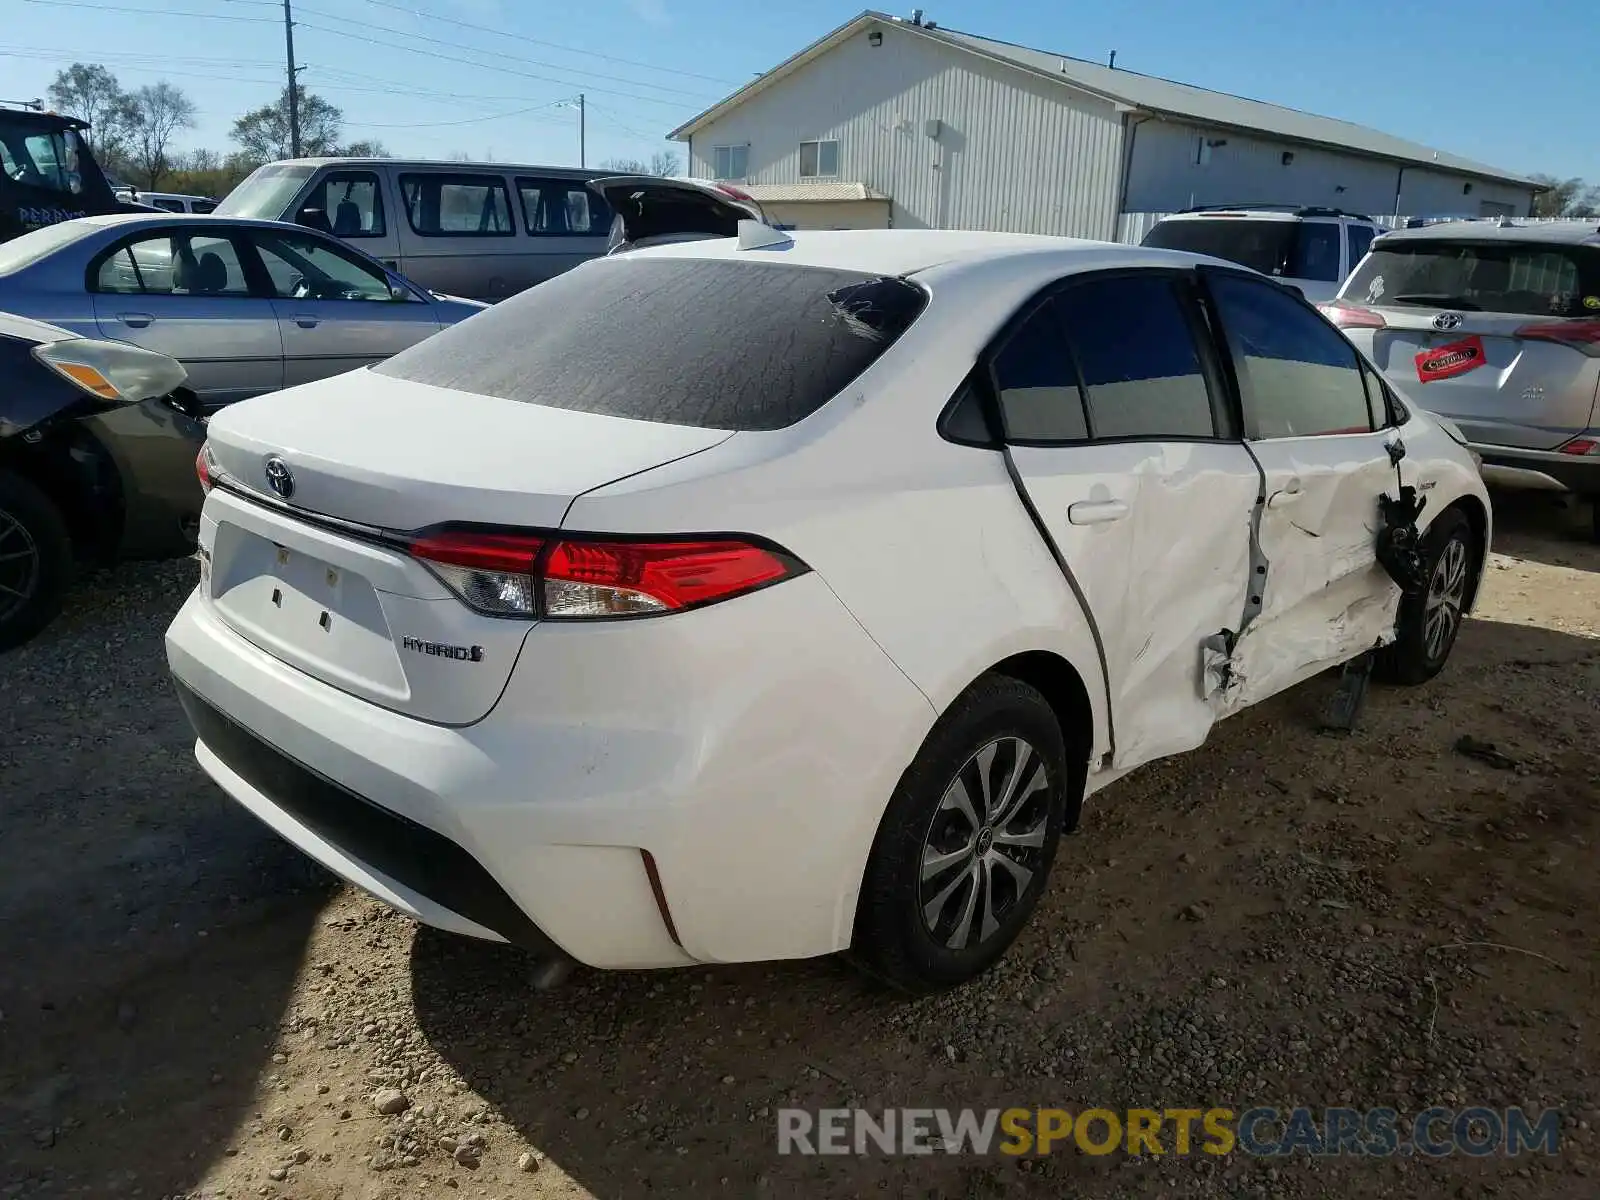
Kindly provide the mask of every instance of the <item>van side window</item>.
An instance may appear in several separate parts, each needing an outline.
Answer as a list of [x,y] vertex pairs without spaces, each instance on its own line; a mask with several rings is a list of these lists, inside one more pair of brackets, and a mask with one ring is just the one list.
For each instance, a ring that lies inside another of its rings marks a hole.
[[345,239],[378,238],[386,235],[385,215],[380,181],[375,173],[360,171],[335,171],[327,174],[318,182],[303,203],[296,223]]
[[401,174],[399,183],[411,230],[422,236],[512,236],[514,231],[508,194],[503,178],[497,175],[461,173],[457,174]]
[[581,180],[545,179],[518,177],[516,181],[526,231],[532,236],[580,236],[603,237],[609,234],[613,214],[602,198],[587,188]]

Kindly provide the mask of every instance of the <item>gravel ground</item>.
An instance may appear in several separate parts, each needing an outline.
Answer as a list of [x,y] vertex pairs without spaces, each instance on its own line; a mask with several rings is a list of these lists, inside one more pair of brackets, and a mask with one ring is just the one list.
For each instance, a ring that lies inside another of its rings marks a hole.
[[[1481,603],[1443,677],[1418,690],[1375,689],[1354,736],[1314,733],[1324,679],[1223,724],[1203,750],[1140,771],[1095,799],[1080,833],[1064,844],[1046,902],[1000,970],[958,994],[908,1005],[882,996],[830,961],[637,975],[576,974],[563,988],[535,995],[518,954],[421,930],[333,882],[224,800],[194,766],[181,714],[164,681],[160,633],[192,581],[191,563],[130,567],[90,580],[48,635],[0,664],[0,1197],[282,1196],[310,1200],[379,1200],[418,1195],[614,1197],[649,1194],[908,1196],[1586,1197],[1600,1193],[1600,1002],[1595,839],[1600,818],[1600,549],[1559,533],[1544,513],[1510,513]],[[1556,1157],[1376,1161],[1058,1154],[1047,1159],[778,1157],[773,1112],[778,1106],[1197,1107],[1295,1103],[1422,1110],[1430,1105],[1560,1106],[1566,1123]],[[1508,755],[1499,768],[1452,749],[1466,734]]]

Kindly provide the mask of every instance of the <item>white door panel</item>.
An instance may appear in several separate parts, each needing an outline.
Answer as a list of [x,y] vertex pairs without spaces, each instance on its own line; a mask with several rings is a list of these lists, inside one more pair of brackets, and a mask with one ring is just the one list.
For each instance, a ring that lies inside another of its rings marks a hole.
[[1012,448],[1012,456],[1028,495],[1083,595],[1104,647],[1117,742],[1112,766],[1121,769],[1202,745],[1215,718],[1205,695],[1201,643],[1206,638],[1240,624],[1250,566],[1250,519],[1259,484],[1255,467],[1242,444],[1219,442],[1115,442],[1081,446]]

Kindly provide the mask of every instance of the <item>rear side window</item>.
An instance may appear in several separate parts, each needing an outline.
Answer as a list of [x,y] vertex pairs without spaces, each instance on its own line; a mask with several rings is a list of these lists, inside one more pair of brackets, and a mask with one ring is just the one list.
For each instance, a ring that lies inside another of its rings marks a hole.
[[1312,221],[1299,223],[1290,261],[1284,273],[1289,277],[1326,282],[1336,282],[1340,277],[1340,260],[1341,256],[1340,227],[1333,223]]
[[1600,250],[1588,247],[1501,241],[1489,242],[1419,239],[1378,244],[1342,289],[1341,296],[1367,305],[1436,308],[1554,317],[1595,316],[1600,304]]
[[1059,313],[1085,388],[1092,436],[1098,439],[1214,436],[1216,432],[1209,393],[1188,322],[1171,278],[1162,274],[1107,278],[1072,287],[1060,295]]
[[1052,298],[1039,307],[1012,333],[993,359],[994,378],[1006,439],[1019,443],[1083,442],[1089,434],[1076,370],[1060,325],[1057,299]]
[[925,293],[903,280],[835,270],[722,260],[618,259],[596,260],[529,289],[404,351],[373,369],[378,374],[492,397],[616,417],[736,431],[774,430],[788,426],[815,412],[879,358],[924,310]]
[[509,199],[504,181],[500,176],[473,174],[406,174],[399,177],[402,199],[412,231],[424,236],[510,236],[514,233]]
[[580,180],[540,179],[520,177],[516,180],[525,228],[533,236],[606,236],[610,230],[613,215],[604,200],[585,186]]
[[1370,227],[1355,225],[1350,225],[1346,227],[1349,246],[1349,263],[1353,271],[1368,251],[1377,231]]
[[1214,217],[1169,219],[1158,222],[1145,237],[1142,245],[1207,255],[1242,265],[1267,275],[1283,275],[1290,259],[1298,223],[1284,220],[1259,220],[1218,216]]
[[1359,359],[1351,345],[1313,311],[1275,285],[1236,275],[1214,274],[1209,282],[1241,387],[1247,438],[1262,439],[1365,433],[1373,430],[1374,423]]

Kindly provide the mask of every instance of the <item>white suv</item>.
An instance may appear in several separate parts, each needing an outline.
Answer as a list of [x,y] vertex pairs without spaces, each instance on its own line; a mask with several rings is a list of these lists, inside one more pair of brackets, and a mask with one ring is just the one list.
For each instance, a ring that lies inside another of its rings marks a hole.
[[[955,985],[995,962],[1022,927],[1085,797],[1139,764],[1200,746],[1217,720],[1379,646],[1387,674],[1417,684],[1442,668],[1474,593],[1489,542],[1490,513],[1477,467],[1449,430],[1401,400],[1314,307],[1260,275],[1180,253],[1021,235],[898,230],[778,235],[749,221],[739,237],[668,245],[591,260],[370,368],[230,406],[208,424],[198,587],[167,632],[168,657],[207,772],[236,800],[313,857],[402,911],[447,930],[564,953],[595,967],[649,967],[811,956],[849,949],[876,975],[913,991]],[[1420,528],[1385,502],[1425,497]],[[1385,551],[1410,548],[1403,593]]]
[[1143,246],[1187,251],[1238,263],[1298,288],[1314,304],[1332,300],[1345,279],[1362,259],[1374,238],[1385,231],[1369,217],[1320,207],[1243,206],[1198,208],[1161,219],[1143,239]]

